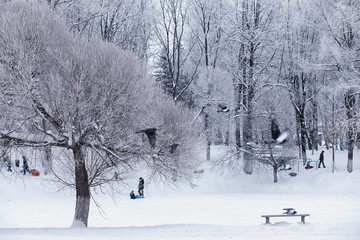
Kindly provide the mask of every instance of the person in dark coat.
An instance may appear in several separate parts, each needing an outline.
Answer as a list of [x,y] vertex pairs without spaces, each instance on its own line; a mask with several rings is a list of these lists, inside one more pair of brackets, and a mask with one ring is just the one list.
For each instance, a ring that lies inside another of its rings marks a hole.
[[140,177],[139,180],[138,188],[138,192],[140,196],[143,196],[144,192],[143,194],[144,186],[144,181],[142,177]]
[[23,158],[23,173],[25,176],[26,172],[27,171],[28,171],[30,175],[30,171],[29,167],[28,162],[25,156],[21,157]]
[[320,162],[319,163],[318,167],[319,169],[322,163],[324,169],[325,168],[326,168],[324,164],[324,152],[323,150],[320,154],[319,159]]
[[136,197],[133,190],[132,192],[131,190],[130,197],[132,199],[136,199]]
[[12,172],[12,165],[10,161],[8,161],[7,166],[7,170],[8,172]]

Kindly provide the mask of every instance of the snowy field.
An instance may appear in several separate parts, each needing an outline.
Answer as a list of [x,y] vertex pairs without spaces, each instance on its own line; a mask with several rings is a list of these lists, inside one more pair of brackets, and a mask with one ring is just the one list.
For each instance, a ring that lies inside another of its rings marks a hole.
[[[198,188],[183,187],[175,190],[163,185],[150,184],[145,187],[146,199],[130,200],[128,193],[137,186],[124,190],[124,195],[118,195],[114,198],[101,195],[95,196],[104,213],[100,213],[92,201],[88,228],[71,228],[75,204],[74,195],[52,192],[42,187],[44,176],[36,177],[28,175],[24,176],[15,174],[6,178],[7,171],[0,175],[0,240],[81,240],[104,239],[110,240],[121,239],[207,239],[272,239],[360,240],[360,151],[355,151],[354,172],[349,175],[346,171],[346,152],[336,152],[336,173],[331,173],[331,151],[325,151],[325,162],[327,168],[306,170],[301,168],[296,178],[282,172],[279,176],[279,182],[275,184],[272,181],[271,171],[249,176],[242,175],[236,179],[224,178],[209,170],[205,171],[203,177],[197,181]],[[300,223],[300,217],[271,219],[271,224],[265,224],[265,219],[260,216],[266,214],[281,214],[286,207],[293,207],[300,213],[309,213],[305,224]],[[309,158],[318,159],[319,151],[317,153]]]

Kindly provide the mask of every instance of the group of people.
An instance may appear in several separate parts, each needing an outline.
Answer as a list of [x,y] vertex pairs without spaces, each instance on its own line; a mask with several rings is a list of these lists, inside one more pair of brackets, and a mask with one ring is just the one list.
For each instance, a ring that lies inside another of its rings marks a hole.
[[28,161],[25,156],[22,156],[23,160],[23,167],[22,165],[23,169],[23,175],[27,174],[26,173],[27,171],[30,175],[30,169],[28,163]]
[[[144,180],[141,176],[139,179],[138,190],[139,195],[137,196],[141,197],[144,197]],[[131,191],[130,196],[131,199],[136,199],[136,194],[135,196],[134,191]]]
[[[24,156],[22,156],[23,160],[22,171],[23,175],[25,175],[27,171],[30,175],[30,169],[27,158]],[[7,164],[6,167],[7,165],[7,170],[8,172],[12,172],[13,171],[12,168],[12,164],[10,159],[7,155],[5,158],[4,156],[4,162],[8,163]],[[15,160],[15,167],[20,167],[20,162],[19,160]]]
[[[324,163],[324,152],[323,150],[320,154],[319,159],[319,163],[317,167],[320,168],[321,168],[321,166],[322,164],[323,168],[327,168],[326,167]],[[310,169],[314,167],[310,165],[311,160],[310,162],[309,160],[309,162],[307,162],[305,169]]]

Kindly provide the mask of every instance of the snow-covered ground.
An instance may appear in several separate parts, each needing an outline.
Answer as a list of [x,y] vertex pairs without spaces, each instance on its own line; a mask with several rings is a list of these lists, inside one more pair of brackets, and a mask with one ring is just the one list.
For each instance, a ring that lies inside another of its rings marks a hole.
[[[75,202],[73,195],[52,192],[41,186],[45,176],[36,177],[28,175],[5,178],[7,171],[0,175],[0,240],[67,240],[78,239],[82,240],[101,239],[205,239],[277,239],[360,240],[360,151],[355,151],[354,170],[351,174],[346,172],[346,152],[336,152],[336,173],[331,173],[331,151],[325,151],[325,162],[327,168],[305,170],[301,167],[296,178],[284,173],[280,174],[278,183],[273,184],[271,172],[264,172],[259,176],[247,176],[243,174],[237,178],[222,177],[209,170],[205,171],[203,177],[196,182],[197,188],[183,187],[175,190],[162,185],[151,184],[145,187],[146,199],[130,200],[128,193],[131,189],[125,189],[126,194],[114,197],[97,195],[95,197],[102,208],[102,214],[92,201],[88,228],[68,228],[72,223]],[[300,223],[300,217],[271,219],[271,224],[265,224],[265,219],[260,216],[266,214],[281,214],[286,207],[293,207],[300,213],[309,213],[305,224]],[[311,157],[315,160],[319,157],[317,152]]]

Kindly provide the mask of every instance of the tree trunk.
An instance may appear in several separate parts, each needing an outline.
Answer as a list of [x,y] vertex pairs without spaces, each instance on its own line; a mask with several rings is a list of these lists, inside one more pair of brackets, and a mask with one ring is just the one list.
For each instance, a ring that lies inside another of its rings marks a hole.
[[278,167],[278,163],[275,158],[274,159],[272,148],[270,143],[268,146],[270,154],[270,159],[271,165],[273,168],[273,179],[274,183],[277,183],[278,181],[278,174],[277,176],[279,165]]
[[307,133],[306,129],[305,114],[306,113],[302,112],[299,117],[301,130],[300,132],[301,136],[300,135],[301,147],[303,163],[305,166],[306,162],[307,155],[306,152],[306,137]]
[[305,166],[306,162],[306,139],[308,136],[306,128],[305,112],[306,100],[306,91],[305,86],[307,79],[304,73],[302,73],[300,77],[296,75],[292,78],[293,83],[292,81],[293,87],[292,85],[294,95],[293,98],[293,105],[295,109],[298,134],[300,134],[299,138],[300,142],[299,145],[301,149],[301,156],[303,160],[303,163]]
[[237,102],[237,106],[235,110],[235,140],[237,160],[239,161],[241,158],[240,150],[241,148],[241,125],[240,108],[240,104],[238,104],[238,100],[236,100]]
[[225,146],[229,146],[230,144],[230,118],[228,115],[227,120],[227,126],[225,136],[224,144]]
[[301,157],[303,160],[303,165],[305,165],[307,156],[306,153],[306,125],[304,115],[304,113],[300,112],[296,112],[296,117],[297,125],[299,128],[297,132],[298,132],[299,147],[300,149]]
[[[242,15],[244,23],[243,27],[246,26],[251,33],[251,38],[246,49],[244,53],[242,64],[243,72],[243,79],[246,85],[244,95],[244,106],[246,106],[246,114],[244,124],[244,128],[243,132],[244,138],[244,143],[248,142],[253,141],[253,130],[254,108],[254,100],[255,88],[254,71],[255,65],[256,55],[255,55],[259,41],[255,36],[253,29],[249,29],[248,21],[251,21],[255,30],[259,26],[261,9],[260,0],[254,2],[251,7],[249,4],[244,1],[243,4],[244,10]],[[253,159],[250,153],[245,152],[244,157],[244,172],[247,174],[252,174],[253,170]],[[249,11],[253,11],[254,15],[249,19],[248,17]],[[245,53],[248,50],[248,54]],[[246,149],[249,151],[252,149]]]
[[[251,102],[248,106],[248,110],[246,116],[245,116],[243,133],[244,139],[244,143],[250,142],[253,141],[253,129],[252,125],[253,119],[253,109],[252,104]],[[247,152],[252,150],[251,149],[247,147],[246,150],[247,150],[244,154],[244,169],[243,169],[246,174],[252,174],[253,170],[253,156]]]
[[355,99],[355,94],[351,91],[353,90],[349,90],[345,97],[345,102],[346,112],[348,123],[347,137],[349,142],[348,149],[348,155],[347,170],[350,174],[353,170],[353,151],[355,143],[357,130],[356,127],[356,121],[357,121],[356,117],[356,113],[354,109],[356,100]]
[[300,137],[301,136],[300,131],[300,126],[299,122],[297,118],[297,113],[296,115],[296,141],[299,153],[299,159],[302,159],[301,142]]
[[75,213],[73,222],[72,227],[87,227],[88,223],[89,210],[90,206],[90,191],[87,172],[85,164],[85,159],[83,154],[81,145],[77,144],[72,148],[75,164],[75,173],[76,195],[76,202]]
[[352,140],[349,141],[348,152],[348,159],[347,166],[347,170],[350,174],[353,170],[353,155],[354,141]]
[[[243,139],[244,145],[251,140],[251,134],[252,136],[251,127],[251,120],[249,114],[251,114],[251,110],[247,109],[249,104],[250,104],[249,99],[250,95],[249,90],[250,85],[249,81],[252,81],[248,75],[248,64],[250,64],[248,54],[253,54],[250,50],[250,43],[242,43],[240,48],[239,63],[240,69],[242,72],[242,79],[243,83],[242,84],[240,96],[242,96],[242,105],[245,110],[245,114],[242,135],[243,133]],[[243,9],[242,14],[242,26],[245,31],[249,26],[249,20],[248,16],[249,6],[247,1],[243,1],[242,4]],[[250,161],[251,157],[248,153],[244,153],[243,158],[244,165],[243,170],[247,174],[252,174],[252,166]],[[246,150],[250,150],[247,147]]]
[[329,133],[328,135],[329,131],[328,122],[327,118],[323,117],[322,122],[322,126],[323,136],[325,144],[326,149],[328,150],[329,148]]
[[273,167],[273,175],[274,183],[277,183],[278,182],[278,178],[277,171],[278,167],[276,163]]
[[44,149],[44,157],[43,164],[42,164],[44,168],[44,175],[46,175],[50,173],[51,171],[52,166],[51,151],[51,146],[46,146]]
[[[312,126],[311,135],[312,149],[314,152],[314,150],[318,151],[318,103],[316,98],[314,97],[311,102],[312,104]],[[316,94],[316,85],[315,87],[314,85],[312,95]]]
[[[244,88],[244,85],[242,84],[240,79],[236,78],[234,78],[233,83],[234,87],[235,103],[235,113],[234,111],[235,117],[234,115],[235,123],[235,141],[237,157],[237,160],[240,161],[241,157],[241,152],[240,154],[241,146],[241,116],[242,100]],[[242,63],[242,57],[244,53],[244,47],[243,44],[239,50],[238,61],[238,71],[241,71]]]
[[206,111],[204,116],[205,120],[204,118],[205,129],[207,145],[206,150],[206,160],[209,161],[210,161],[211,155],[210,156],[211,152],[211,135],[210,126],[209,115],[207,111],[209,111],[209,106],[207,106],[206,109]]
[[[335,151],[334,147],[335,139],[336,138],[337,138],[337,134],[336,136],[335,133],[332,133],[334,134],[332,135],[336,137],[334,138],[333,136],[332,156],[332,173],[336,172],[335,171]],[[335,99],[333,94],[332,103],[332,126],[333,132],[335,129]]]

